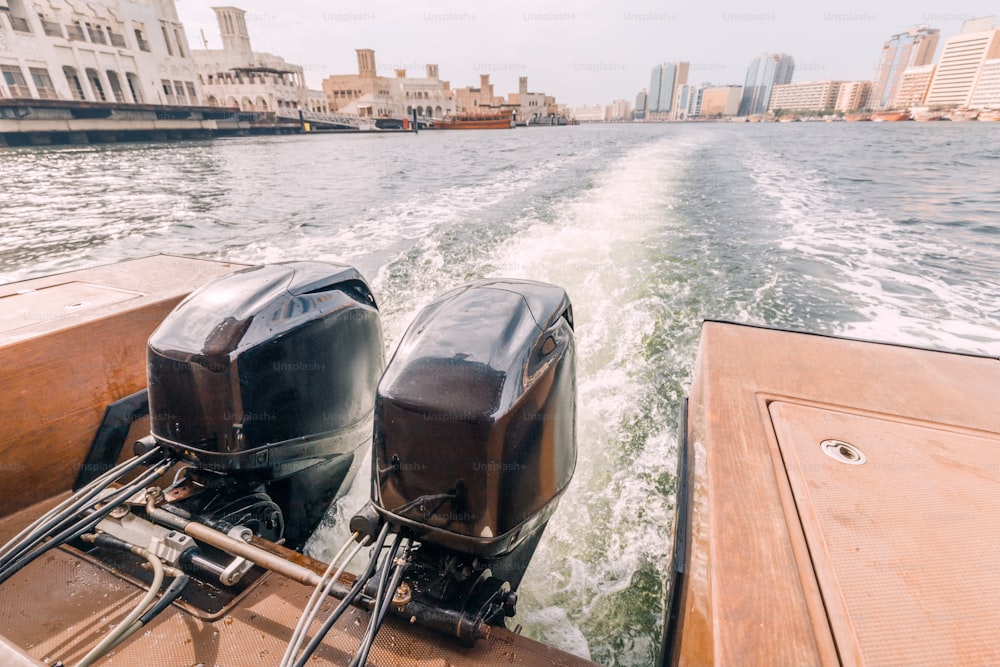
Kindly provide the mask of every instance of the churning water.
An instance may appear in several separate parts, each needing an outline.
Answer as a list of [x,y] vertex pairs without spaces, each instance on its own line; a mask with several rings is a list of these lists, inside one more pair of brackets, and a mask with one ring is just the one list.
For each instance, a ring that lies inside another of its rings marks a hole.
[[[550,525],[521,589],[518,621],[529,635],[605,664],[646,666],[656,656],[672,523],[677,413],[691,376],[701,320],[714,318],[1000,355],[1000,123],[812,124],[621,125],[377,136],[299,136],[219,140],[214,142],[0,150],[0,283],[160,252],[253,263],[301,258],[353,263],[369,278],[382,311],[389,354],[418,310],[441,292],[466,281],[491,276],[523,277],[562,284],[573,299],[578,345],[578,463],[575,477]],[[345,530],[332,526],[310,544],[314,554],[330,556]],[[364,502],[368,486],[361,478],[336,511],[347,517]]]

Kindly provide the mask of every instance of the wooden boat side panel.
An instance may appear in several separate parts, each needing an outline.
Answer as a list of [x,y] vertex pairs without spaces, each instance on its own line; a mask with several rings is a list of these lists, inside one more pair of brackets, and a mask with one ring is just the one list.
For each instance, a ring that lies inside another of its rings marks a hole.
[[[240,265],[166,256],[157,256],[67,274],[0,286],[0,311],[27,324],[0,331],[0,421],[4,426],[0,431],[0,517],[72,487],[107,405],[146,387],[145,342],[159,323],[188,292],[213,278],[235,270]],[[99,290],[80,291],[79,284],[102,286],[127,298],[105,300]],[[86,294],[95,294],[96,303],[87,303]]]
[[[876,431],[886,436],[902,421],[942,432],[981,436],[984,443],[1000,434],[1000,412],[995,407],[995,392],[1000,383],[1000,362],[991,359],[711,322],[704,324],[688,414],[691,498],[690,552],[679,631],[681,664],[745,664],[750,656],[757,664],[858,664],[878,662],[842,630],[860,622],[853,611],[838,612],[842,572],[816,574],[825,567],[817,555],[816,533],[807,541],[802,493],[794,494],[785,465],[788,455],[773,425],[769,407],[777,401],[811,405],[885,420]],[[864,621],[893,623],[893,600],[883,600],[884,617]],[[981,575],[968,559],[952,565],[973,579]],[[886,476],[880,483],[899,488],[900,480]],[[810,474],[803,477],[802,485],[823,483]],[[984,472],[1000,485],[1000,470]],[[913,589],[923,596],[929,588],[918,585]],[[996,650],[998,639],[994,642],[984,650]]]

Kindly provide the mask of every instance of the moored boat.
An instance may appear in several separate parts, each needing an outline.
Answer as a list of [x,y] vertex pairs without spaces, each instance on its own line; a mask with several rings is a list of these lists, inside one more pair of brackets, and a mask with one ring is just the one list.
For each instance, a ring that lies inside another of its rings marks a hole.
[[513,112],[509,109],[500,109],[482,113],[469,113],[457,114],[436,120],[435,129],[512,129],[513,125]]
[[979,115],[979,111],[973,110],[956,110],[949,112],[946,116],[947,119],[953,122],[963,122],[976,120]]
[[880,111],[872,113],[871,120],[874,122],[891,122],[908,121],[912,119],[911,114],[907,111],[896,111],[890,110],[888,111]]
[[857,113],[852,113],[844,115],[844,120],[848,122],[863,122],[872,120],[870,113],[862,112]]
[[984,111],[979,114],[978,119],[980,121],[993,122],[1000,121],[1000,110],[987,110],[989,111]]

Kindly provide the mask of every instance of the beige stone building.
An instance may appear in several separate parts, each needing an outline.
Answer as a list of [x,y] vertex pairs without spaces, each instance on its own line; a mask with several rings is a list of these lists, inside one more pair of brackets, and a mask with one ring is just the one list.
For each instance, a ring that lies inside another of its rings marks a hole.
[[246,22],[244,10],[234,7],[214,7],[224,48],[212,50],[193,50],[192,55],[205,95],[205,102],[211,106],[237,107],[244,111],[265,112],[293,112],[299,110],[325,112],[329,110],[325,95],[318,91],[308,91],[302,66],[288,63],[281,56],[253,51]]
[[322,87],[326,95],[331,112],[374,118],[401,117],[404,110],[393,98],[393,88],[392,79],[377,75],[375,56],[373,49],[357,49],[358,74],[344,75],[332,75],[323,80]]
[[772,113],[780,110],[785,111],[816,111],[833,110],[835,106],[842,81],[822,80],[820,81],[811,81],[780,85],[775,85],[772,91],[768,111]]
[[503,97],[494,95],[494,86],[489,80],[489,74],[480,74],[480,84],[478,88],[470,87],[455,89],[455,105],[458,113],[475,113],[481,108],[496,108],[506,103]]
[[872,82],[868,81],[852,81],[842,83],[839,89],[834,107],[837,112],[849,112],[868,107],[868,102],[872,88]]
[[528,78],[522,75],[519,79],[519,91],[508,95],[508,104],[515,106],[515,119],[518,124],[529,124],[550,116],[549,107],[549,101],[553,99],[543,93],[528,92]]

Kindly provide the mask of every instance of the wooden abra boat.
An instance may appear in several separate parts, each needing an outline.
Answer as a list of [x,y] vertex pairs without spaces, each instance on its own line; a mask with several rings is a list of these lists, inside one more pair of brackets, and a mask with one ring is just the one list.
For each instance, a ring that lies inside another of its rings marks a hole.
[[[382,366],[377,308],[360,273],[333,264],[297,263],[248,268],[225,263],[161,256],[0,286],[0,419],[0,664],[24,667],[47,665],[591,665],[510,631],[502,620],[513,613],[519,579],[570,476],[575,458],[572,310],[561,288],[527,281],[477,281],[442,295],[419,315],[375,387],[371,373]],[[660,665],[986,664],[1000,662],[1000,568],[994,567],[1000,536],[1000,413],[995,408],[1000,366],[998,359],[706,321],[681,422],[672,562]],[[356,538],[328,564],[295,551],[339,487],[349,480],[359,446],[372,446],[372,502],[350,521]],[[376,545],[367,568],[352,576],[342,566],[365,545]],[[347,414],[343,429],[327,423]]]
[[1000,494],[1000,412],[996,408],[1000,361],[996,359],[715,322],[704,323],[681,447],[674,571],[664,665],[756,664],[773,665],[991,664],[1000,663],[1000,570],[997,566],[1000,524],[995,517]]
[[871,120],[875,122],[889,122],[908,121],[912,119],[910,113],[904,110],[905,111],[882,111],[874,112],[871,117]]
[[509,109],[501,109],[494,112],[458,114],[441,119],[435,121],[435,128],[440,129],[512,129],[513,125],[513,112]]
[[953,122],[962,122],[973,121],[977,119],[979,115],[979,110],[955,110],[945,114],[947,119]]

